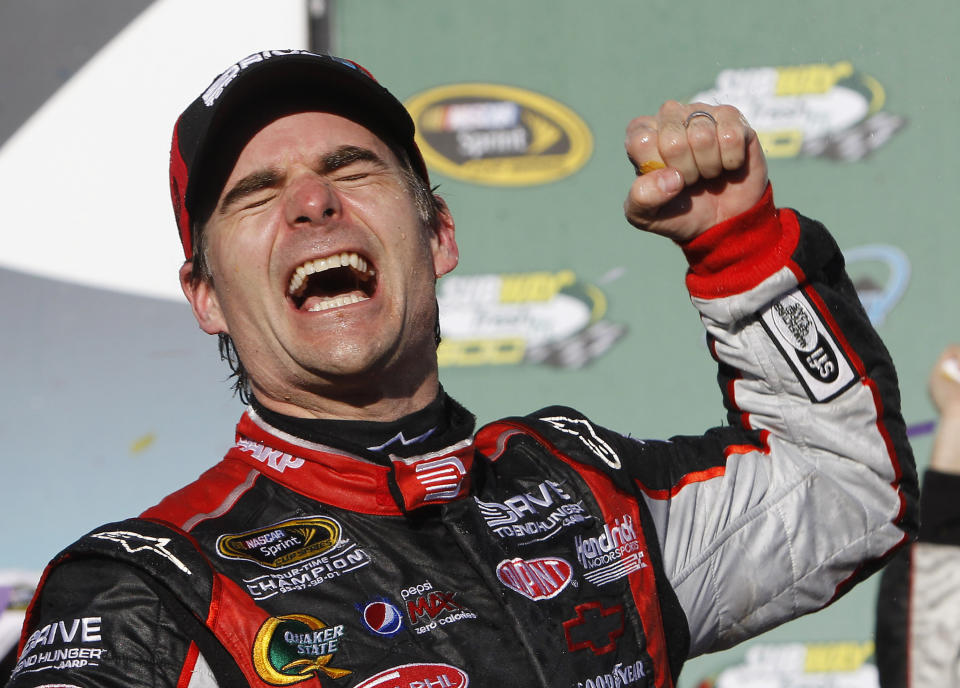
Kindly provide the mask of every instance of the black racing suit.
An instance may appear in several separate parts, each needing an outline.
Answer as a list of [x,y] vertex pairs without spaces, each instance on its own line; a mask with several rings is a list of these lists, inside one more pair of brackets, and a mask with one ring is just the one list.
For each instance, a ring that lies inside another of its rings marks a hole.
[[221,463],[135,520],[100,527],[56,558],[29,613],[12,685],[116,686],[313,685],[373,688],[449,688],[453,686],[672,686],[685,659],[730,645],[829,603],[879,566],[916,528],[916,478],[900,412],[894,368],[843,270],[842,256],[822,226],[774,207],[769,189],[761,204],[683,246],[691,265],[687,283],[705,326],[730,424],[698,436],[643,442],[602,428],[568,407],[551,407],[525,417],[497,421],[472,434],[472,417],[443,395],[427,409],[394,425],[352,427],[349,423],[299,422],[252,406],[239,421],[235,443]]

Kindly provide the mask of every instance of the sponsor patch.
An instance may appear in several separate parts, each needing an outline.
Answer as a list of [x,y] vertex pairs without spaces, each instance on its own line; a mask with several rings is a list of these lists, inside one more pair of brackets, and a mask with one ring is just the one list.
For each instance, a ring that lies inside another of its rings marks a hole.
[[501,538],[518,540],[521,545],[542,541],[552,538],[565,528],[582,523],[592,518],[581,500],[575,500],[558,482],[547,480],[542,482],[532,491],[511,496],[500,502],[482,500],[474,498],[481,515],[490,529]]
[[268,618],[257,632],[252,650],[254,667],[261,678],[272,685],[285,686],[305,681],[316,675],[337,679],[352,674],[350,670],[330,666],[335,654],[341,649],[344,638],[344,625],[329,626],[315,617],[304,614],[290,614]]
[[[442,340],[438,350],[439,365],[446,367],[493,365],[543,364],[568,369],[581,368],[608,351],[627,331],[626,326],[606,320],[607,298],[599,286],[581,281],[571,269],[510,274],[451,275],[440,282],[438,292]],[[599,281],[607,283],[618,277],[623,271],[615,269]]]
[[469,684],[468,675],[462,670],[449,664],[409,664],[397,666],[374,675],[357,684],[356,688],[466,688]]
[[292,519],[269,526],[237,534],[220,535],[217,542],[217,550],[222,557],[252,561],[264,567],[274,569],[283,568],[322,555],[337,546],[341,540],[341,527],[337,521],[329,517],[316,516],[308,518]]
[[826,402],[840,394],[855,382],[857,378],[850,363],[812,304],[800,290],[795,290],[783,297],[761,315],[761,322],[794,371],[811,400],[815,402]]
[[387,598],[380,598],[363,605],[356,605],[361,616],[361,621],[366,629],[377,636],[392,637],[400,633],[404,626],[404,619],[402,610]]
[[607,608],[599,602],[589,602],[575,606],[575,617],[562,623],[568,647],[571,652],[585,649],[589,649],[593,654],[599,656],[616,650],[616,640],[624,634],[624,610],[620,604]]
[[873,77],[857,71],[849,60],[830,63],[723,70],[718,75],[713,87],[694,95],[692,102],[728,103],[737,107],[752,125],[767,156],[786,158],[812,156],[844,161],[859,161],[884,144],[907,123],[903,117],[883,111],[886,98],[883,86]]
[[619,687],[632,685],[645,678],[647,674],[642,659],[631,663],[617,662],[610,671],[577,682],[577,688],[609,688],[613,686]]
[[542,94],[510,86],[479,83],[468,83],[438,87],[411,97],[405,104],[416,124],[417,142],[428,165],[447,175],[464,181],[494,186],[525,186],[551,182],[574,173],[586,163],[592,152],[592,136],[585,122],[570,108]]
[[478,618],[475,613],[455,600],[456,592],[437,590],[429,579],[424,582],[404,589],[399,594],[405,605],[410,628],[417,634],[422,634],[430,632],[441,626],[447,625],[465,620]]
[[537,601],[553,598],[565,589],[572,579],[573,568],[566,560],[555,557],[544,557],[528,560],[517,558],[501,561],[496,568],[497,577],[505,586],[532,600]]
[[30,634],[13,671],[12,675],[56,669],[72,669],[99,665],[100,660],[106,651],[102,646],[102,617],[97,616],[66,619],[51,622]]
[[89,537],[111,541],[118,543],[129,553],[152,552],[171,562],[179,569],[188,575],[192,575],[190,569],[170,551],[165,547],[171,542],[171,538],[158,538],[129,531],[105,531],[93,534]]
[[313,588],[363,567],[371,562],[371,558],[363,548],[343,534],[339,521],[322,515],[284,521],[265,527],[237,534],[225,534],[218,539],[217,550],[220,557],[250,561],[275,572],[243,579],[248,593],[256,600],[267,599],[276,595]]
[[235,446],[239,449],[249,454],[256,460],[264,464],[269,468],[282,474],[287,468],[296,469],[303,465],[305,460],[299,457],[273,449],[265,444],[240,437]]
[[597,537],[589,537],[575,536],[574,543],[577,559],[585,571],[584,579],[596,585],[603,585],[614,581],[647,567],[644,558],[645,553],[641,548],[632,516],[624,515],[614,521],[613,525],[605,524],[602,534]]

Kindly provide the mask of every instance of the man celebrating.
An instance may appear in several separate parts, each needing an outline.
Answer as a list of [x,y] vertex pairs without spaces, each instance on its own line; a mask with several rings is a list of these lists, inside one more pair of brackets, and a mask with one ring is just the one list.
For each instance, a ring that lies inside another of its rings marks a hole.
[[685,659],[730,645],[829,603],[879,566],[916,528],[916,478],[904,431],[893,365],[856,299],[837,248],[823,227],[788,210],[775,209],[757,137],[733,107],[671,103],[628,126],[626,150],[637,171],[624,208],[632,225],[676,240],[689,260],[688,289],[707,329],[730,424],[700,436],[641,442],[601,427],[569,407],[552,407],[473,430],[473,417],[443,392],[438,380],[436,279],[456,267],[458,254],[451,211],[432,192],[406,109],[362,68],[346,60],[294,50],[254,53],[226,70],[181,116],[174,131],[170,184],[185,258],[180,280],[201,329],[218,336],[248,405],[226,457],[191,484],[134,519],[99,527],[55,558],[29,613],[11,686],[140,686],[322,685],[327,686],[672,686]]

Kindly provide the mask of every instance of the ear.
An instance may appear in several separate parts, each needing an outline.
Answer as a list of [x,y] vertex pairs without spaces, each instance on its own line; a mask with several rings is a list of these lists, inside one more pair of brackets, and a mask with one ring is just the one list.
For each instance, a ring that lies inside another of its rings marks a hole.
[[179,276],[182,290],[185,296],[190,303],[196,320],[203,331],[209,334],[229,333],[219,305],[214,288],[208,279],[193,280],[193,260],[188,260],[180,267]]
[[431,246],[433,257],[435,277],[439,277],[446,274],[454,269],[458,263],[459,257],[459,251],[455,237],[455,224],[447,204],[438,196],[433,196],[438,206],[437,223],[431,236]]

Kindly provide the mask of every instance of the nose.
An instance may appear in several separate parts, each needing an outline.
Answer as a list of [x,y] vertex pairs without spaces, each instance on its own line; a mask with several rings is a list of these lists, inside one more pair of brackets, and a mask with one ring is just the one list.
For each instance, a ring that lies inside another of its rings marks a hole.
[[340,215],[341,211],[340,199],[331,184],[321,177],[311,172],[302,174],[292,181],[287,189],[285,208],[286,220],[289,226],[294,227],[321,225]]

